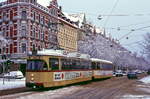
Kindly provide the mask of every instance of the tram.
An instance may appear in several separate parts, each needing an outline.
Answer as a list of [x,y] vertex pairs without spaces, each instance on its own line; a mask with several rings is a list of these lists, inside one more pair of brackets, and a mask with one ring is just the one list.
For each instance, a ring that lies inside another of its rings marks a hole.
[[113,76],[113,69],[114,67],[112,62],[110,61],[99,59],[95,58],[91,58],[92,66],[91,64],[93,72],[93,77],[92,75],[93,79],[108,78]]
[[[104,61],[97,59],[91,59],[89,55],[85,54],[81,54],[76,52],[72,53],[68,53],[62,50],[49,50],[45,49],[41,51],[38,51],[36,55],[29,55],[28,59],[27,59],[26,78],[26,86],[28,87],[37,88],[41,88],[61,86],[72,84],[80,82],[89,81],[93,79],[91,78],[101,78],[105,76],[111,76],[110,73],[111,72],[106,71],[106,68],[103,68],[101,72],[101,67],[105,67],[104,63],[105,64],[109,64],[109,69],[113,69],[111,68],[110,68],[112,64],[111,62]],[[103,66],[102,64],[103,62]]]

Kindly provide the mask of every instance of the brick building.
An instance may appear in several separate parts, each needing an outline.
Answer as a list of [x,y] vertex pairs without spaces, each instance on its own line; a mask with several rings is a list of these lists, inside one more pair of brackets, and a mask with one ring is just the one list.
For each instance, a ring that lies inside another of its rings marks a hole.
[[1,2],[0,5],[0,34],[2,34],[6,39],[11,40],[11,43],[6,46],[5,48],[1,49],[1,53],[2,52],[11,57],[19,57],[26,56],[29,51],[32,51],[33,47],[34,47],[39,50],[43,48],[50,48],[54,46],[57,46],[58,43],[57,38],[57,24],[52,24],[54,23],[58,23],[58,13],[59,9],[58,7],[57,0],[52,0],[47,8],[37,3],[37,0],[8,0],[4,2]]

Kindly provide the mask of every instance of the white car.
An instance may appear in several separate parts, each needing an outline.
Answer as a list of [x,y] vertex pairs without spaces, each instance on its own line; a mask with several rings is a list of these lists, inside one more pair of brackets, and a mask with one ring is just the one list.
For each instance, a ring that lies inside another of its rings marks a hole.
[[12,78],[19,79],[24,78],[23,73],[20,71],[12,71],[3,75],[5,76],[3,77],[8,78]]
[[116,77],[120,77],[124,75],[123,74],[122,72],[116,72],[115,76],[116,74]]

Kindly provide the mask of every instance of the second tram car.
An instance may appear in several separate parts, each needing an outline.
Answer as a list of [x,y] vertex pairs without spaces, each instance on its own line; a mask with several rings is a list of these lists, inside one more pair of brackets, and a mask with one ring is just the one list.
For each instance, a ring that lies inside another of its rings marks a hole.
[[113,63],[109,61],[95,58],[91,58],[92,63],[91,67],[92,65],[93,75],[93,79],[97,79],[104,78],[112,77],[113,75]]
[[27,61],[26,76],[26,86],[29,87],[35,88],[50,87],[62,86],[75,83],[87,81],[92,80],[92,78],[96,79],[97,78],[107,77],[112,75],[112,63],[110,62],[98,59],[90,58],[90,56],[86,54],[74,53],[66,53],[65,51],[61,50],[44,50],[42,51],[37,51],[39,52],[35,55],[29,55],[29,57]]

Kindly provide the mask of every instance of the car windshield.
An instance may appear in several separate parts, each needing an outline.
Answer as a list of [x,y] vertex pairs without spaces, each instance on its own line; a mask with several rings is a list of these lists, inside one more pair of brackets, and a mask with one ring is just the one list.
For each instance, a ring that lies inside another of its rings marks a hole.
[[27,70],[47,70],[47,65],[45,61],[41,60],[28,60],[27,63]]

